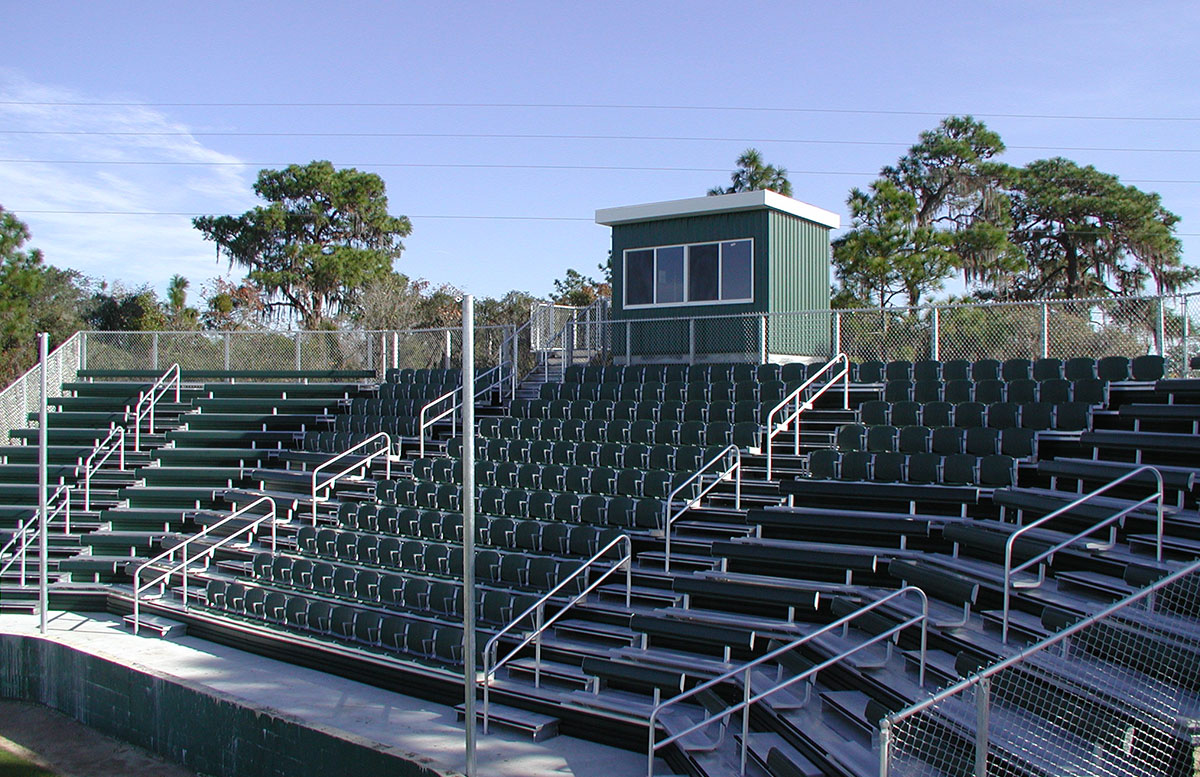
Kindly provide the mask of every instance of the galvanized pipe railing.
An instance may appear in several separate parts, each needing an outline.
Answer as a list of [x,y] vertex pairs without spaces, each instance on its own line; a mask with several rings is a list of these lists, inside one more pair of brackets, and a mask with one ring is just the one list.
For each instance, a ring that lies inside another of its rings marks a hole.
[[[153,586],[165,587],[174,575],[182,574],[183,606],[187,608],[189,596],[189,566],[202,559],[207,563],[217,550],[243,536],[254,537],[262,523],[270,521],[271,535],[270,546],[272,555],[277,551],[277,516],[275,500],[270,497],[262,496],[232,513],[217,523],[204,527],[201,531],[179,544],[161,553],[138,566],[133,575],[134,585],[133,609],[134,633],[138,633],[140,625],[140,605],[143,591]],[[192,556],[188,556],[189,546],[207,538],[217,530],[238,519],[260,505],[268,505],[268,512],[210,545],[205,546]],[[141,582],[141,578],[146,569],[165,560],[171,565],[149,581]],[[175,562],[175,553],[181,553],[181,561]]]
[[[771,480],[773,473],[773,440],[792,425],[794,433],[794,453],[799,456],[800,448],[800,418],[803,412],[812,408],[815,401],[835,385],[839,380],[843,380],[843,409],[848,409],[849,372],[850,366],[848,356],[844,353],[839,353],[817,372],[806,380],[776,405],[772,409],[764,420],[766,428],[767,479]],[[840,363],[843,368],[830,378],[810,396],[805,399],[805,394],[820,378],[833,370]],[[786,416],[777,421],[776,416],[787,411]],[[794,404],[795,408],[788,413],[787,408]]]
[[[378,457],[385,456],[386,477],[391,478],[391,453],[395,443],[387,432],[379,432],[321,463],[311,471],[311,515],[315,526],[317,515],[317,505],[321,497],[318,492],[324,489],[326,497],[337,481],[351,473],[360,470],[366,471]],[[383,447],[368,454],[320,483],[318,477],[320,472],[373,443],[385,442]]]
[[[487,734],[490,717],[489,713],[490,687],[497,671],[532,642],[535,649],[535,687],[540,686],[541,650],[541,635],[576,604],[586,598],[591,592],[619,570],[625,570],[625,601],[627,609],[631,604],[632,584],[632,545],[628,535],[621,535],[608,543],[580,567],[550,590],[507,625],[492,636],[485,645],[483,650],[484,668],[482,677],[483,687],[483,731]],[[589,571],[602,561],[614,561],[598,576],[592,580],[549,619],[545,619],[545,605],[580,576],[585,578]],[[526,634],[520,642],[503,657],[499,658],[499,640],[505,635],[514,630],[532,614],[534,618],[534,630]],[[619,545],[625,545],[624,552],[618,559],[604,559],[605,555]]]
[[109,459],[115,452],[118,456],[118,463],[121,470],[125,469],[125,443],[126,431],[123,426],[113,426],[106,438],[98,444],[85,461],[84,466],[84,511],[90,511],[91,483],[92,477]]
[[[664,572],[670,572],[671,550],[671,528],[674,522],[688,510],[700,504],[702,499],[722,481],[735,479],[735,509],[741,509],[742,461],[742,452],[737,446],[731,444],[721,451],[673,489],[668,496],[663,506],[664,558]],[[671,510],[676,497],[697,482],[701,483],[701,488],[676,511]],[[731,463],[724,469],[718,472],[710,472],[713,466],[731,459]],[[706,474],[715,476],[713,481],[705,487],[703,479]]]
[[[459,386],[432,400],[423,406],[418,415],[418,456],[425,457],[426,431],[443,418],[453,415],[452,426],[457,427],[457,415],[462,407],[463,386]],[[475,381],[477,385],[482,381],[486,381],[482,388],[476,388],[473,395],[475,399],[498,387],[502,388],[505,380],[505,367],[512,369],[509,363],[503,362],[480,374]],[[439,411],[434,410],[441,404],[447,405]],[[427,413],[437,413],[427,418]]]
[[[36,510],[33,515],[20,524],[11,538],[0,550],[0,577],[17,563],[20,577],[20,585],[24,586],[28,584],[27,563],[29,548],[40,540],[39,516]],[[47,530],[55,519],[62,515],[64,524],[63,530],[66,535],[70,533],[71,519],[70,506],[72,487],[64,484],[58,487],[47,502],[47,515],[46,524]],[[11,551],[13,555],[4,561],[5,554]]]
[[[915,586],[905,586],[823,627],[736,668],[695,686],[655,705],[649,716],[648,725],[647,776],[653,777],[655,753],[664,747],[692,733],[742,711],[742,721],[739,774],[744,775],[746,771],[750,710],[753,704],[783,689],[805,680],[870,646],[892,638],[908,628],[919,624],[921,629],[920,646],[919,682],[923,686],[927,648],[928,600],[923,590]],[[752,690],[752,670],[806,644],[816,638],[837,629],[848,630],[852,622],[863,615],[881,607],[892,600],[910,594],[916,594],[921,602],[921,613],[910,617],[850,648],[756,694]],[[703,719],[656,742],[656,722],[666,708],[738,677],[741,679],[743,697],[741,701],[715,714],[706,714]]]
[[[1040,562],[1051,558],[1056,552],[1106,527],[1110,528],[1108,543],[1104,549],[1110,548],[1116,544],[1116,524],[1127,515],[1153,502],[1157,502],[1156,559],[1161,562],[1164,528],[1164,488],[1162,475],[1155,467],[1141,466],[1029,524],[1025,524],[1009,535],[1005,543],[1002,624],[1002,642],[1007,643],[1011,597],[1014,586],[1013,576],[1034,565],[1038,564],[1038,580],[1020,587],[1038,587],[1045,581],[1045,565]],[[1035,555],[1018,565],[1013,566],[1012,559],[1015,543],[1023,535],[1065,514],[1111,489],[1126,482],[1142,473],[1151,473],[1158,484],[1155,493],[1118,511],[1076,534]]]
[[[148,418],[149,427],[147,432],[153,435],[155,424],[155,409],[160,399],[173,387],[176,404],[180,401],[180,395],[181,373],[179,364],[175,363],[158,378],[148,391],[141,394],[132,412],[134,429],[134,445],[135,451],[140,451],[140,445],[141,427],[143,418]],[[129,422],[130,410],[126,408],[126,422]]]

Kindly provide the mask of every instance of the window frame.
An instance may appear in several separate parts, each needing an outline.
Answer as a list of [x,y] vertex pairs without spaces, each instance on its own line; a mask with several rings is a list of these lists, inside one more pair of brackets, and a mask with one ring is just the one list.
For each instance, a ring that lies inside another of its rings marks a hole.
[[[753,237],[734,238],[626,248],[622,252],[622,309],[641,310],[655,308],[670,308],[694,306],[730,305],[753,303],[755,271],[755,241]],[[690,247],[700,245],[718,245],[718,259],[716,273],[718,299],[690,301],[686,298],[690,288]],[[725,243],[749,242],[750,297],[729,299],[721,298],[724,285]],[[683,247],[683,286],[684,300],[677,302],[658,302],[658,250]],[[653,251],[653,259],[651,271],[653,301],[648,303],[628,303],[628,253]]]

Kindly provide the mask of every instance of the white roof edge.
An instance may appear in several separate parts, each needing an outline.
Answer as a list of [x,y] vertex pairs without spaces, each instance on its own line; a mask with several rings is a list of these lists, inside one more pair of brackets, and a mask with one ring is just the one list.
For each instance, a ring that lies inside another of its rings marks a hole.
[[832,229],[840,228],[840,215],[771,191],[759,190],[737,193],[600,209],[595,212],[595,223],[608,226],[635,222],[687,216],[758,209],[765,207],[787,213]]

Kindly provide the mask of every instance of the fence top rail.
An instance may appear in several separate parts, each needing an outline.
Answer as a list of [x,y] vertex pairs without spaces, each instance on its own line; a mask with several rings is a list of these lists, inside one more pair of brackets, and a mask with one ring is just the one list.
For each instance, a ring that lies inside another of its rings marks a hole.
[[881,723],[891,726],[926,709],[1047,649],[1133,604],[1148,597],[1183,578],[1200,571],[1200,560],[1192,562],[1146,587],[1141,589],[1046,638],[988,667],[983,668],[922,700],[902,710],[892,713],[882,719]]
[[[622,534],[612,540],[599,550],[571,574],[556,585],[509,623],[493,635],[484,646],[484,659],[491,654],[501,637],[513,630],[522,622],[555,596],[571,582],[589,569],[592,565],[601,560],[613,548],[622,544],[626,545],[625,554],[614,562],[610,568],[605,570],[606,574],[620,568],[632,559],[632,544],[628,535]],[[485,671],[484,682],[514,653],[526,645],[537,634],[531,634],[504,659]],[[573,604],[584,594],[578,594],[568,605],[542,624],[542,630],[553,624]]]
[[[728,681],[762,664],[775,659],[799,647],[816,638],[848,624],[857,618],[882,606],[892,600],[908,594],[916,594],[922,602],[921,615],[911,616],[879,636],[889,636],[899,629],[906,628],[928,618],[928,598],[921,588],[909,585],[896,590],[881,598],[873,601],[817,630],[789,642],[759,657],[662,701],[651,710],[649,723],[652,730],[656,719],[664,708]],[[802,672],[770,691],[780,690],[783,686],[800,680],[874,642],[867,642]],[[655,744],[655,749],[665,745],[691,731],[694,727]],[[735,705],[723,711],[719,716],[723,717],[738,709],[740,705]],[[705,718],[702,724],[707,725],[719,717]]]

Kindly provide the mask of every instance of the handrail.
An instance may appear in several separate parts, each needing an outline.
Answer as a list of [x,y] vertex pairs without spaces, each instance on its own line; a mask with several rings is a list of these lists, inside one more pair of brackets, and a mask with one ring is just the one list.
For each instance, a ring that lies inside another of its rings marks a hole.
[[[393,445],[393,440],[387,432],[379,432],[316,466],[311,473],[311,509],[313,522],[315,526],[317,515],[318,490],[331,488],[339,479],[356,470],[368,468],[380,454],[385,454],[386,470],[386,477],[391,478],[391,460],[390,456]],[[320,471],[330,466],[371,443],[382,440],[387,443],[385,447],[375,451],[319,484],[317,476]]]
[[[189,579],[188,566],[203,557],[214,555],[218,549],[244,534],[254,535],[264,521],[271,519],[271,553],[276,553],[276,528],[278,523],[275,500],[270,497],[262,496],[214,524],[205,527],[198,533],[179,544],[141,564],[133,574],[134,586],[133,610],[134,634],[138,633],[140,625],[140,604],[141,594],[145,589],[155,585],[162,585],[178,572],[183,572],[183,606],[187,608]],[[269,504],[269,512],[205,548],[190,558],[186,555],[188,546],[197,541],[263,503]],[[140,582],[141,575],[147,568],[165,559],[174,560],[174,554],[178,551],[182,553],[182,560],[146,583]]]
[[[457,386],[453,389],[423,405],[418,415],[418,455],[423,458],[425,454],[425,431],[438,421],[447,416],[456,413],[463,406],[461,397],[455,402],[454,398],[462,393],[462,386]],[[477,376],[476,383],[495,372],[498,376],[482,388],[475,389],[472,397],[476,399],[498,385],[503,385],[503,369],[507,362],[502,362]],[[426,412],[445,400],[451,400],[451,405],[426,421]],[[457,426],[457,418],[451,424]]]
[[[625,569],[625,597],[627,609],[631,603],[632,581],[632,544],[627,534],[622,534],[608,543],[569,576],[560,582],[506,626],[494,634],[485,645],[483,651],[484,665],[483,678],[483,732],[487,734],[489,721],[490,684],[496,672],[531,642],[535,642],[535,687],[540,686],[541,634],[556,622],[572,607],[587,596],[617,570]],[[621,543],[625,545],[624,554],[546,621],[544,614],[545,604],[572,581],[584,574],[609,551]],[[521,642],[502,658],[498,658],[498,642],[501,637],[514,629],[531,614],[535,614],[535,630],[524,637]]]
[[[1106,526],[1110,526],[1109,548],[1116,544],[1116,523],[1130,513],[1157,500],[1157,523],[1156,560],[1162,562],[1162,549],[1164,529],[1164,486],[1161,472],[1153,466],[1141,466],[1031,523],[1024,525],[1009,535],[1005,544],[1005,558],[1003,600],[1002,642],[1007,643],[1012,582],[1014,575],[1053,556],[1056,552]],[[1158,485],[1155,493],[1098,522],[1077,534],[1028,559],[1016,567],[1012,567],[1012,554],[1015,543],[1019,536],[1038,527],[1143,472],[1153,473]],[[1045,565],[1039,565],[1038,579],[1031,587],[1039,587],[1045,581]]]
[[1106,607],[990,666],[978,670],[974,673],[899,711],[891,713],[880,720],[880,777],[887,777],[888,772],[891,731],[900,722],[972,687],[985,682],[998,673],[1018,664],[1072,637],[1082,631],[1118,613],[1125,608],[1142,599],[1148,599],[1152,608],[1154,594],[1187,576],[1200,573],[1199,559]]
[[[154,413],[156,405],[163,395],[174,385],[176,404],[180,401],[181,370],[179,363],[173,363],[152,385],[149,390],[140,394],[134,410],[134,433],[135,451],[140,451],[141,418],[148,416],[149,424],[148,433],[153,434],[155,417]],[[126,420],[128,421],[130,411],[126,407]]]
[[[35,511],[33,515],[20,524],[12,537],[0,550],[0,559],[15,545],[12,556],[0,566],[0,576],[6,572],[19,561],[19,573],[22,587],[27,584],[27,568],[26,561],[29,546],[40,536],[39,511]],[[72,487],[67,484],[59,485],[47,501],[46,529],[49,529],[50,523],[61,513],[64,517],[64,533],[70,533],[70,504]],[[62,496],[62,503],[51,509],[52,504]]]
[[[741,509],[742,453],[738,446],[731,444],[725,448],[672,490],[664,503],[663,527],[665,544],[664,572],[670,572],[671,548],[671,526],[684,512],[700,504],[701,500],[721,482],[730,479],[736,472],[735,491],[735,509]],[[734,455],[734,462],[728,467],[719,473],[712,483],[702,488],[697,495],[686,501],[678,511],[672,513],[671,506],[676,496],[698,479],[703,485],[703,476],[710,467],[727,457],[731,451]]]
[[[849,375],[850,366],[848,357],[844,352],[840,352],[820,369],[771,409],[765,420],[766,434],[767,479],[771,480],[773,471],[773,441],[776,436],[787,429],[794,420],[794,453],[799,456],[800,442],[800,425],[799,418],[803,411],[811,409],[815,400],[836,384],[839,379],[844,379],[843,388],[843,409],[848,409]],[[801,402],[801,396],[819,378],[839,363],[844,365],[841,371],[825,383],[815,394]],[[796,410],[776,424],[775,416],[788,405],[796,402]]]
[[[114,452],[118,453],[120,469],[125,470],[125,438],[126,432],[123,426],[114,425],[107,437],[96,446],[84,463],[84,511],[90,511],[90,491],[92,475],[102,467]],[[98,455],[100,457],[99,462],[95,461]]]
[[[928,617],[928,599],[923,590],[915,586],[905,586],[846,615],[814,632],[810,633],[723,674],[697,685],[655,705],[648,719],[649,739],[647,757],[647,776],[653,777],[655,752],[660,749],[712,723],[726,719],[739,710],[743,712],[741,744],[741,775],[745,774],[748,740],[750,707],[755,703],[785,688],[808,678],[850,656],[919,623],[921,628],[919,684],[923,685],[926,656]],[[918,594],[922,604],[921,613],[910,617],[873,637],[757,694],[752,693],[751,671],[756,667],[795,649],[820,636],[839,628],[847,631],[851,621],[882,606],[891,600],[910,593]],[[655,723],[665,708],[734,678],[743,674],[743,700],[657,742]]]
[[519,384],[526,376],[519,374],[520,367],[519,338],[522,332],[531,328],[532,320],[532,315],[525,323],[518,327],[507,337],[503,339],[500,346],[498,359],[503,362],[506,348],[511,347],[511,365],[509,381],[509,398],[515,398],[517,388]]

